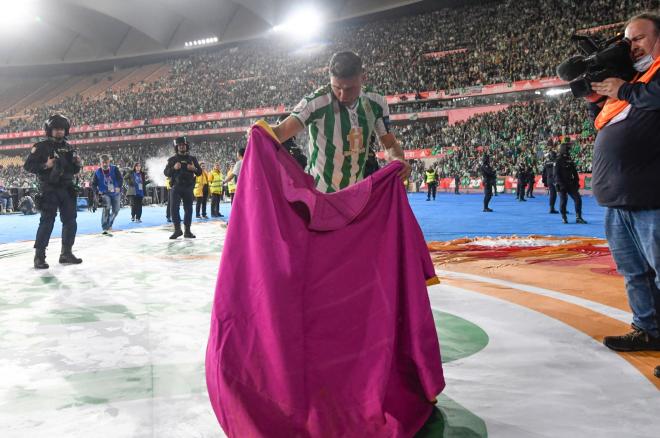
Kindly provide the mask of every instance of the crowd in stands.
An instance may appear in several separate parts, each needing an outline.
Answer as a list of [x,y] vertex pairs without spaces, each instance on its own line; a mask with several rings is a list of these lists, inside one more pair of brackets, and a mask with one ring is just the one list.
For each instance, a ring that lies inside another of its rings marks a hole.
[[[378,91],[388,94],[457,88],[481,84],[508,82],[555,75],[555,66],[575,50],[569,38],[576,30],[623,21],[637,11],[657,9],[659,0],[555,0],[540,2],[529,0],[506,0],[442,9],[430,13],[328,27],[325,45],[308,51],[292,50],[291,43],[275,38],[261,39],[206,53],[196,54],[172,60],[170,74],[151,84],[137,84],[129,89],[109,91],[98,100],[85,100],[78,95],[52,106],[33,109],[23,118],[13,118],[4,131],[36,130],[51,111],[60,110],[70,116],[77,125],[98,123],[270,106],[281,104],[291,107],[304,95],[327,82],[326,64],[332,52],[350,48],[363,56],[370,84]],[[439,58],[426,58],[423,54],[464,48],[468,51]]]
[[[530,163],[541,162],[549,144],[553,144],[565,136],[578,136],[580,146],[574,148],[576,163],[581,172],[591,172],[591,154],[595,132],[583,101],[568,96],[564,96],[513,105],[502,111],[481,114],[451,126],[441,119],[394,125],[395,132],[404,149],[431,149],[433,155],[440,155],[436,165],[442,177],[476,175],[480,160],[484,152],[489,154],[499,175],[513,175],[518,161],[522,159]],[[85,165],[95,165],[101,152],[109,152],[113,157],[114,163],[122,167],[131,167],[136,162],[146,163],[147,158],[171,154],[169,147],[161,142],[155,145],[127,145],[80,147],[80,153]],[[193,142],[195,155],[208,162],[220,162],[222,170],[233,162],[236,150],[245,140],[242,134],[210,142]],[[20,188],[34,179],[22,172],[20,166],[23,156],[16,156],[13,166],[0,167],[0,175],[10,184],[17,184]],[[304,146],[307,140],[304,136],[297,139],[298,143]],[[180,129],[191,127],[185,124],[174,126]],[[125,130],[127,134],[133,130]]]
[[[51,106],[28,109],[24,114],[2,114],[9,122],[2,132],[38,129],[51,112],[60,111],[70,117],[75,125],[88,124],[271,106],[283,104],[290,108],[303,96],[328,81],[326,65],[332,52],[348,49],[361,53],[366,65],[369,85],[388,95],[429,90],[452,89],[477,85],[553,76],[557,63],[576,51],[569,38],[577,30],[623,21],[635,13],[658,8],[659,0],[554,0],[543,2],[528,0],[495,1],[436,11],[424,14],[333,25],[324,35],[325,43],[306,50],[293,50],[291,44],[275,38],[261,39],[172,59],[170,74],[155,82],[107,92],[98,99],[90,100],[77,95]],[[559,135],[578,134],[584,139],[579,158],[583,170],[589,170],[591,126],[580,100],[566,98],[513,106],[505,111],[478,116],[453,126],[438,122],[420,122],[402,127],[399,137],[407,149],[430,148],[443,155],[445,172],[470,172],[473,165],[460,161],[475,158],[485,149],[501,162],[499,172],[506,173],[522,153],[536,158],[543,152],[540,146]],[[0,177],[21,186],[32,180],[15,166],[2,165]],[[149,155],[148,148],[142,146],[112,147],[126,152],[126,162],[131,163]],[[194,125],[172,125],[138,130],[122,130],[119,135],[189,129]],[[194,129],[243,125],[246,119],[195,124]],[[467,51],[437,58],[424,56],[429,53],[458,49]],[[439,103],[423,103],[418,109],[431,108]]]

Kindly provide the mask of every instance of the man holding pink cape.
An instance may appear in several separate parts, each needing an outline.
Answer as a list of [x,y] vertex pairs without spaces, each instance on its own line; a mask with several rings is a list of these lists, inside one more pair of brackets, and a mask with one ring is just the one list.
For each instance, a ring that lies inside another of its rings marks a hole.
[[[360,150],[367,142],[358,141],[356,135],[372,135],[354,130],[339,110],[338,133],[349,132],[349,149],[308,176],[280,143],[291,132],[259,123],[251,130],[219,270],[206,359],[206,377],[211,404],[224,431],[231,437],[411,437],[421,428],[433,409],[432,401],[444,387],[440,351],[426,286],[438,281],[421,231],[411,210],[401,180],[411,170],[400,159],[365,180],[360,175]],[[372,122],[385,116],[361,98],[355,109],[359,120],[365,117]],[[300,118],[325,119],[318,101],[316,109]],[[326,159],[333,152],[328,139],[317,135],[315,141],[326,144]],[[385,138],[395,155],[400,149],[393,136]],[[322,161],[319,153],[312,163],[313,167]],[[293,112],[290,123],[301,121]]]

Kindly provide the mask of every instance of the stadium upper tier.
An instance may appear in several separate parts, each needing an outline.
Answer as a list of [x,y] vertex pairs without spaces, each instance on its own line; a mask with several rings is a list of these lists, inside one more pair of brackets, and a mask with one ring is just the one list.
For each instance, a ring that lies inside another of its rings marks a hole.
[[484,5],[442,9],[430,13],[364,22],[328,26],[321,42],[312,46],[273,38],[257,40],[170,60],[163,66],[147,65],[101,75],[52,79],[41,85],[26,79],[19,86],[0,89],[0,108],[4,108],[2,131],[13,132],[40,129],[42,121],[52,112],[61,111],[70,117],[77,126],[103,123],[284,105],[290,107],[306,94],[328,81],[326,65],[331,53],[350,48],[363,56],[370,85],[377,91],[390,95],[428,90],[442,90],[552,76],[559,61],[575,51],[569,39],[575,31],[623,21],[633,14],[658,7],[658,0],[620,1],[604,0],[567,2],[560,0],[541,2],[521,0],[513,2],[494,1]]

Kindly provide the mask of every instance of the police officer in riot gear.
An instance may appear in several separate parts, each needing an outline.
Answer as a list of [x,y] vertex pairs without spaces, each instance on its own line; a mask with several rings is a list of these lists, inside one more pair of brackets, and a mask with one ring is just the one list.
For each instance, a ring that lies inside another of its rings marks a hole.
[[521,159],[518,164],[516,169],[517,187],[517,197],[516,195],[518,201],[526,201],[525,197],[527,181],[528,178],[527,173],[527,167],[524,161]]
[[[196,176],[201,175],[202,171],[197,159],[189,154],[189,144],[186,137],[177,137],[174,141],[175,155],[169,158],[164,171],[165,176],[169,177],[171,186],[170,192],[169,205],[171,218],[175,228],[173,233],[169,239],[175,239],[182,235],[186,238],[195,238],[196,236],[191,232],[193,193]],[[182,200],[184,209],[184,221],[185,233],[181,231],[179,207]]]
[[74,242],[77,229],[77,190],[74,184],[74,176],[80,172],[82,164],[76,150],[66,141],[70,128],[70,123],[67,118],[59,114],[53,114],[45,121],[44,128],[47,139],[39,142],[34,145],[24,165],[25,170],[37,175],[39,182],[39,192],[36,198],[36,204],[41,213],[41,217],[34,244],[35,251],[34,264],[35,269],[48,269],[45,253],[53,228],[58,209],[62,226],[62,248],[59,260],[60,264],[77,264],[82,263],[82,259],[75,257],[72,252]]
[[554,170],[554,178],[556,186],[560,199],[560,210],[562,217],[563,223],[568,223],[566,205],[567,207],[567,197],[570,196],[574,202],[576,214],[576,223],[581,224],[586,224],[586,222],[582,217],[582,202],[579,190],[579,178],[575,164],[570,155],[570,151],[571,143],[561,143],[559,155],[555,163]]
[[543,170],[542,175],[542,181],[544,185],[549,191],[549,196],[550,214],[557,214],[560,212],[555,209],[557,194],[556,187],[554,177],[554,169],[555,163],[557,156],[555,151],[549,151],[545,156],[545,161]]
[[493,210],[489,208],[489,203],[493,195],[494,190],[496,185],[496,172],[492,167],[490,163],[490,159],[488,155],[484,155],[483,158],[482,164],[480,168],[481,171],[484,189],[483,212],[492,212]]
[[534,159],[527,167],[527,185],[526,192],[527,198],[535,198],[533,193],[536,181],[535,179],[536,173],[536,169],[537,167]]

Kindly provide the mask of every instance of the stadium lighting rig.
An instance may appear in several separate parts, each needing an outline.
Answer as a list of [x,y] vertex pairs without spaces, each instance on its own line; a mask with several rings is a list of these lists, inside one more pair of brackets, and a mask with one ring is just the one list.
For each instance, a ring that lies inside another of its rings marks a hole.
[[307,39],[319,34],[323,26],[323,15],[316,7],[308,6],[295,11],[285,20],[271,29],[273,33],[280,34],[287,34],[298,39]]
[[202,39],[201,39],[185,42],[184,45],[186,47],[194,47],[212,44],[216,43],[219,41],[217,37],[210,37]]
[[545,92],[546,96],[555,96],[567,93],[571,91],[570,88],[552,88],[554,89],[550,89]]
[[32,0],[0,0],[0,11],[2,15],[4,23],[10,25],[22,24],[33,20],[40,21],[40,18],[35,15],[36,9]]

